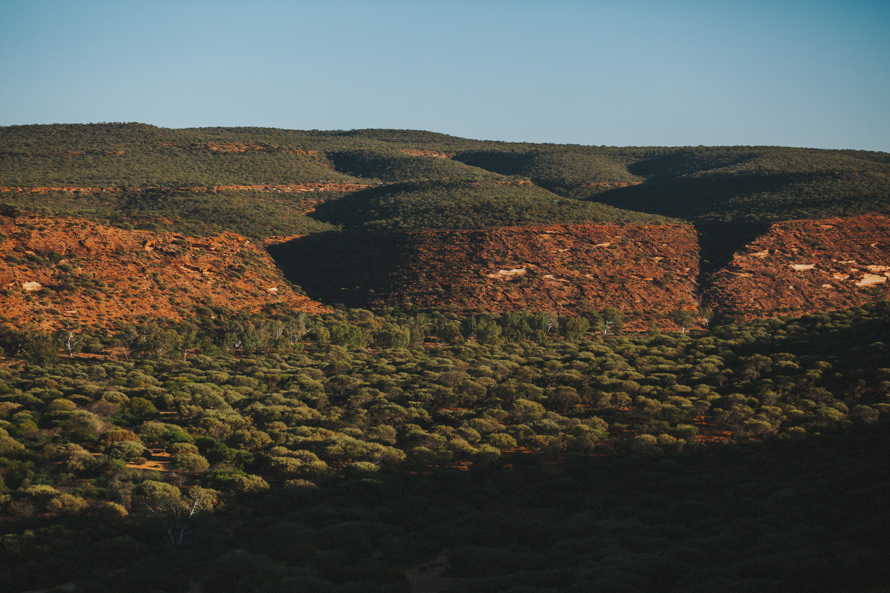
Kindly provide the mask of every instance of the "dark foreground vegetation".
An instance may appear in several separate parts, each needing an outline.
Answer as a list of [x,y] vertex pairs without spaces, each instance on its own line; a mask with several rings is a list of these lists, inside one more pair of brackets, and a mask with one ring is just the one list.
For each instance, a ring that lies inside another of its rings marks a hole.
[[890,307],[885,304],[792,320],[768,320],[740,326],[725,320],[706,333],[621,334],[621,317],[611,310],[568,319],[545,314],[379,315],[363,310],[341,311],[319,319],[271,311],[253,318],[209,309],[194,323],[165,327],[149,321],[106,334],[3,331],[0,376],[0,589],[10,592],[75,583],[78,591],[185,591],[200,582],[204,591],[411,591],[530,591],[881,591],[890,576],[890,508],[887,501],[890,397]]

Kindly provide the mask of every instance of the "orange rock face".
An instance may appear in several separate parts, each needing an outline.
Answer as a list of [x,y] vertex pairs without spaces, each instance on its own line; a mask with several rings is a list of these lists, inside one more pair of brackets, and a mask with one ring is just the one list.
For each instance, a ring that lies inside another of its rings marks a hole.
[[342,302],[350,306],[416,306],[429,310],[546,311],[569,315],[588,309],[599,310],[611,307],[649,319],[674,311],[697,309],[698,245],[694,229],[679,225],[558,225],[548,226],[378,234],[345,233],[301,239],[269,248],[290,279],[324,302]]
[[99,327],[144,316],[177,319],[194,315],[197,306],[219,306],[235,310],[255,311],[268,304],[280,303],[301,311],[316,313],[327,311],[325,307],[294,290],[281,274],[265,251],[243,237],[229,233],[213,237],[195,238],[175,234],[115,229],[80,219],[37,217],[0,217],[0,293],[3,305],[0,315],[8,324],[23,327],[29,324],[45,329],[55,328],[66,324]]
[[611,307],[630,314],[697,309],[698,244],[693,228],[679,225],[560,225],[556,226],[503,228],[472,231],[425,232],[413,234],[411,243],[415,254],[405,270],[402,281],[401,299],[428,308],[482,309],[492,311],[524,310],[576,314],[584,306],[596,309]]
[[31,325],[47,329],[72,324],[97,327],[147,317],[178,319],[193,316],[199,306],[216,306],[252,312],[275,302],[310,314],[328,311],[318,302],[295,291],[292,281],[320,301],[358,306],[416,306],[428,310],[547,311],[567,315],[612,307],[636,318],[642,330],[650,319],[667,328],[676,329],[664,318],[668,313],[699,310],[702,301],[715,311],[751,318],[839,309],[890,299],[890,216],[874,214],[861,217],[780,222],[736,253],[730,263],[710,276],[706,286],[699,286],[700,245],[693,227],[680,225],[561,225],[380,234],[337,233],[306,237],[267,247],[277,260],[243,237],[229,233],[199,239],[175,234],[115,229],[79,219],[40,217],[0,217],[0,322],[21,327]]
[[716,310],[750,318],[788,314],[800,314],[853,307],[890,298],[890,216],[872,214],[858,217],[792,221],[773,224],[767,233],[737,253],[727,267],[717,272],[708,295]]
[[402,149],[401,151],[410,155],[415,156],[424,156],[431,157],[444,158],[449,159],[454,157],[456,153],[444,153],[437,151],[433,150],[411,149]]

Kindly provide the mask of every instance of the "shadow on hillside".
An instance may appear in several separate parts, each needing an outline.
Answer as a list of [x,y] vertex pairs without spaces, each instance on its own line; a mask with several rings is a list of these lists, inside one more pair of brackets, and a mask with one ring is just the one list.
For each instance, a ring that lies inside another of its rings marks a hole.
[[701,282],[704,289],[715,272],[728,264],[735,253],[767,232],[771,223],[767,220],[781,220],[781,203],[775,212],[767,212],[767,205],[761,205],[762,221],[740,220],[737,213],[731,210],[734,206],[732,200],[746,193],[753,193],[754,189],[763,190],[779,188],[788,181],[786,176],[773,176],[773,179],[745,180],[748,185],[738,183],[730,187],[726,179],[716,178],[689,180],[670,180],[666,182],[648,182],[640,185],[614,189],[591,196],[590,200],[617,207],[689,220],[693,222],[699,237]]
[[375,299],[389,295],[393,289],[394,281],[405,263],[407,239],[405,235],[386,233],[337,232],[319,234],[269,246],[268,251],[289,281],[301,287],[309,297],[329,305],[342,304],[351,307],[366,307]]
[[745,163],[759,156],[759,152],[745,151],[738,152],[734,151],[699,149],[691,149],[671,151],[661,155],[643,159],[638,162],[629,164],[626,169],[634,175],[649,179],[674,177],[721,168],[728,168]]
[[650,180],[638,185],[618,188],[597,194],[594,200],[615,207],[695,221],[704,219],[728,221],[732,220],[773,219],[786,218],[799,209],[802,204],[786,195],[795,185],[807,181],[807,177],[799,175],[761,175],[733,176],[723,175],[697,178],[671,178]]
[[700,272],[702,281],[706,283],[715,272],[729,264],[734,254],[766,233],[770,227],[770,223],[760,222],[699,222],[694,225],[698,234],[700,249]]
[[[363,308],[393,302],[393,294],[404,292],[414,276],[411,271],[417,255],[409,234],[395,233],[350,231],[317,234],[269,246],[268,251],[289,281],[301,287],[309,297],[329,305],[341,304],[346,306]],[[695,224],[700,246],[700,288],[707,293],[712,275],[730,262],[733,254],[769,230],[769,224],[742,222],[701,222]]]
[[323,222],[338,225],[347,230],[360,228],[362,224],[370,220],[374,220],[378,215],[373,206],[379,203],[380,197],[393,190],[391,186],[373,187],[351,193],[334,200],[329,200],[317,205],[315,210],[310,217]]

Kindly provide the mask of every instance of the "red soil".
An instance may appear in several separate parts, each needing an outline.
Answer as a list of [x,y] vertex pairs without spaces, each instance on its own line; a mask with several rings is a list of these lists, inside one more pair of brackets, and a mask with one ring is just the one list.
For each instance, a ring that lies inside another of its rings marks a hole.
[[130,461],[126,464],[128,468],[150,471],[168,472],[173,470],[172,461],[172,455],[161,448],[147,448],[151,455],[151,459],[145,461],[145,463],[138,464]]
[[411,234],[405,263],[392,297],[402,304],[412,303],[427,308],[479,309],[493,311],[550,311],[562,314],[577,314],[583,305],[596,310],[612,307],[625,313],[650,317],[652,313],[697,309],[698,244],[692,227],[677,225],[558,225],[542,227],[515,227],[465,231],[431,231]]
[[[510,311],[547,311],[566,315],[612,307],[636,319],[628,329],[645,329],[651,320],[664,329],[679,329],[663,317],[670,312],[698,310],[700,296],[716,311],[751,318],[847,308],[890,298],[890,216],[874,214],[859,217],[793,221],[773,224],[768,232],[737,252],[728,266],[716,272],[707,288],[699,289],[699,243],[693,227],[680,225],[570,225],[420,232],[385,235],[342,233],[269,246],[293,282],[326,300],[357,306],[418,306],[423,309]],[[115,229],[79,219],[36,217],[0,217],[0,320],[13,325],[55,328],[68,324],[103,326],[144,316],[176,319],[191,316],[199,305],[253,311],[273,302],[316,314],[328,309],[295,291],[262,247],[229,232],[209,239]],[[320,191],[335,186],[349,192],[353,186],[334,184],[307,184],[280,191]]]
[[[163,189],[174,189],[200,192],[233,190],[238,191],[253,191],[287,193],[316,192],[352,192],[372,186],[368,184],[334,183],[305,183],[301,184],[273,185],[234,185],[206,187],[202,186],[169,188]],[[0,187],[0,192],[10,192],[34,194],[43,194],[51,192],[61,192],[91,194],[120,191],[120,187],[42,186],[25,188],[19,187]],[[149,187],[126,188],[127,191],[141,191],[159,188]]]
[[403,149],[400,151],[413,156],[422,156],[442,158],[447,158],[449,159],[454,157],[456,153],[444,153],[433,150],[409,149]]
[[2,318],[9,324],[21,327],[32,324],[45,330],[66,325],[106,326],[144,316],[177,319],[193,315],[197,306],[219,306],[234,310],[255,311],[266,305],[280,303],[301,311],[319,313],[327,311],[325,307],[294,290],[265,251],[245,238],[231,233],[197,239],[176,234],[115,229],[80,219],[37,217],[0,217],[0,292],[3,304]]
[[599,188],[603,188],[608,189],[625,187],[639,185],[643,182],[641,181],[611,181],[609,182],[595,182],[586,184],[586,187]]
[[736,253],[729,265],[716,273],[708,298],[717,310],[735,314],[745,318],[752,318],[785,314],[800,314],[853,307],[890,298],[890,217],[878,213],[857,217],[791,221],[773,224],[767,233]]

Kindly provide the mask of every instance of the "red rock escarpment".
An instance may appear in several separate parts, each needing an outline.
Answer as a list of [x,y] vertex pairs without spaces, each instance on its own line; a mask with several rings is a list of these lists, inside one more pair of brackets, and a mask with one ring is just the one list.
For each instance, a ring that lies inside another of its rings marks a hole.
[[176,234],[116,229],[80,219],[21,216],[0,218],[0,292],[4,309],[0,313],[7,324],[23,327],[29,324],[48,330],[70,322],[86,326],[108,326],[119,321],[131,321],[143,316],[178,319],[193,315],[197,306],[218,306],[234,310],[255,311],[266,305],[279,303],[301,311],[320,313],[328,309],[296,291],[282,275],[266,252],[243,237],[229,233],[212,237],[194,238]]
[[717,310],[748,318],[771,316],[783,314],[800,314],[853,307],[890,298],[890,217],[878,213],[857,217],[788,221],[771,225],[768,232],[736,253],[729,265],[716,273],[706,298]]

